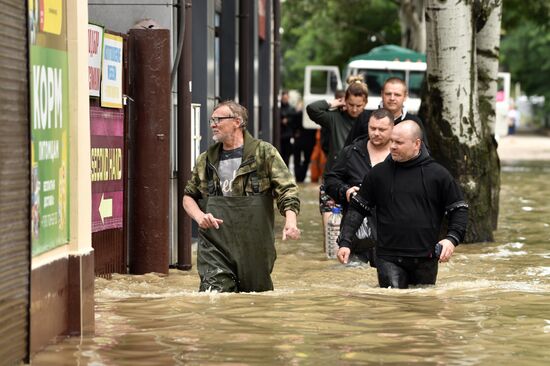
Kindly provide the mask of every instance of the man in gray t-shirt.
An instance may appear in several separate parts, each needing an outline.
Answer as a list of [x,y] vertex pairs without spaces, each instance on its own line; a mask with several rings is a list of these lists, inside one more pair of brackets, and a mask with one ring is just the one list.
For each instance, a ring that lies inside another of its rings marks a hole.
[[218,168],[218,172],[220,180],[221,189],[224,196],[232,196],[232,183],[236,175],[236,173],[242,161],[243,151],[243,146],[238,147],[238,148],[230,150],[222,150],[221,154]]

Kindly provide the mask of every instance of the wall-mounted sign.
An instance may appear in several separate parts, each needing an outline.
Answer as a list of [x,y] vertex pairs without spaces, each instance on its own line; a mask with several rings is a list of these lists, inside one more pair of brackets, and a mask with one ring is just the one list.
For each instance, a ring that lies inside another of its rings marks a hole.
[[106,109],[98,107],[90,106],[91,144],[91,169],[92,191],[92,232],[96,232],[116,228],[121,228],[123,223],[123,159],[124,137],[124,114],[122,109]]
[[104,38],[102,71],[101,90],[101,106],[111,108],[122,108],[122,59],[123,41],[122,37],[107,33],[105,33]]
[[66,4],[65,0],[45,1],[28,0],[29,15],[30,67],[31,175],[31,230],[32,254],[37,255],[69,242],[69,147],[68,68],[66,14]]
[[95,97],[100,97],[101,68],[102,62],[103,36],[104,31],[103,27],[89,23],[88,28],[88,45],[89,57],[88,66],[89,88],[89,95]]

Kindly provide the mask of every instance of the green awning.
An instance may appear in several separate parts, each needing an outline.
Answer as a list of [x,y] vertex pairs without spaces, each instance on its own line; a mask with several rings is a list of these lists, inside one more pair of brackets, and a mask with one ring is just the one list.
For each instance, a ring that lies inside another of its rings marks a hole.
[[425,54],[420,53],[413,50],[398,46],[394,45],[383,45],[372,49],[367,53],[362,54],[355,56],[348,61],[348,63],[357,60],[370,60],[393,61],[401,61],[422,62],[426,62],[426,58]]

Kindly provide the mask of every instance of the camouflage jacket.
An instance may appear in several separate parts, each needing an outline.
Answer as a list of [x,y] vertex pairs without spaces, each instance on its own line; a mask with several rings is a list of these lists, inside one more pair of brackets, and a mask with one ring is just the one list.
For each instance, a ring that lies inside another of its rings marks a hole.
[[[245,196],[257,194],[275,197],[280,214],[284,216],[284,211],[291,210],[299,214],[300,204],[298,193],[298,188],[294,179],[275,147],[268,143],[254,138],[245,130],[242,162],[232,183],[233,196]],[[221,195],[220,183],[217,171],[222,144],[217,142],[199,156],[193,170],[192,175],[185,188],[184,193],[196,200],[212,195]]]

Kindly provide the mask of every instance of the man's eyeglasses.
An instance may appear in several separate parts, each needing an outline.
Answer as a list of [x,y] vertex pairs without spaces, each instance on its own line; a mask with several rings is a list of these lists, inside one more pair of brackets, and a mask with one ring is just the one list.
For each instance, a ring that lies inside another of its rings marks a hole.
[[231,119],[235,119],[238,117],[232,116],[224,116],[220,117],[212,117],[209,119],[209,123],[212,127],[212,125],[217,125],[224,120]]

